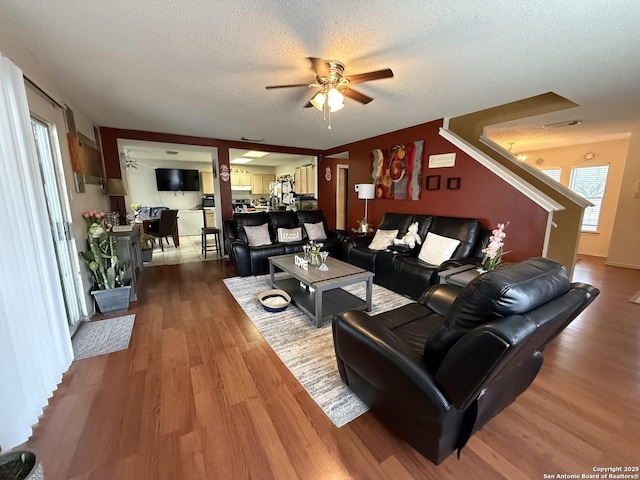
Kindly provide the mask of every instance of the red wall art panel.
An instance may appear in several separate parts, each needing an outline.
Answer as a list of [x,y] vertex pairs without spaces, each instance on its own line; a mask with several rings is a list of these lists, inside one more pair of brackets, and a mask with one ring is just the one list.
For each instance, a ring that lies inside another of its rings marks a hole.
[[376,187],[376,198],[383,199],[408,200],[420,200],[422,162],[424,141],[417,141],[382,149],[375,149],[370,151],[370,155],[372,178]]

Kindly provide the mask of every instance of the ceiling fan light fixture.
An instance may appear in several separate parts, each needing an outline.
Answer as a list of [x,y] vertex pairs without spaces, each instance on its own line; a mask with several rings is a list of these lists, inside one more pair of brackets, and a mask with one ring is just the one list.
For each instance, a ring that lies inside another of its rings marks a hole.
[[344,107],[343,101],[345,96],[339,91],[333,87],[329,89],[327,96],[327,102],[331,112],[336,112]]
[[321,91],[316,94],[310,101],[310,102],[314,107],[320,111],[323,111],[324,105],[326,98],[326,97],[323,91]]

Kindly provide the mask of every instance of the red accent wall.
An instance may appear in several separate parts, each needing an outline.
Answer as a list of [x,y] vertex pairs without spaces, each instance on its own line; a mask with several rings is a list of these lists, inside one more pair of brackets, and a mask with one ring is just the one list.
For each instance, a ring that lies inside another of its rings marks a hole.
[[[338,164],[349,164],[345,159],[325,158],[321,158],[318,164],[318,199],[324,199],[323,206],[318,205],[323,211],[328,226],[333,229],[336,225],[336,205],[335,205],[337,181],[338,176],[337,167]],[[331,180],[327,181],[325,177],[325,170],[328,166],[331,170]]]
[[[374,226],[378,224],[384,212],[409,213],[478,218],[486,229],[494,229],[497,223],[509,221],[505,248],[509,253],[504,256],[506,260],[513,261],[541,255],[548,216],[547,212],[507,183],[440,136],[438,132],[443,122],[439,120],[382,135],[332,149],[324,154],[329,155],[349,151],[349,159],[338,160],[349,165],[348,212],[348,228],[356,227],[357,221],[364,216],[364,201],[358,199],[353,186],[358,183],[372,183],[369,153],[372,149],[388,147],[404,143],[424,140],[424,147],[420,201],[383,200],[377,199],[368,201],[368,219]],[[330,185],[323,185],[319,190],[319,206],[335,223],[335,212],[331,218],[330,213],[335,210],[335,180],[333,177]],[[429,155],[456,153],[455,167],[428,168]],[[425,190],[425,179],[427,175],[440,175],[440,190]],[[447,178],[460,177],[460,190],[447,190]]]

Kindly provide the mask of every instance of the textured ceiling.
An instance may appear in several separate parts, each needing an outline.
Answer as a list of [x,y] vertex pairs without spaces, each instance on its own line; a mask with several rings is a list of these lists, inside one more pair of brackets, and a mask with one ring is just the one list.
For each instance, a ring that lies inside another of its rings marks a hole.
[[[0,0],[0,48],[20,48],[54,82],[60,93],[99,125],[234,140],[244,137],[261,138],[267,144],[324,149],[444,117],[453,117],[552,91],[577,103],[581,107],[492,129],[490,136],[503,145],[514,141],[514,152],[548,145],[612,138],[640,129],[640,1],[565,0],[501,0],[497,1],[451,0],[284,1],[140,0],[59,0]],[[302,108],[314,91],[305,87],[265,91],[265,85],[313,82],[314,78],[307,56],[340,60],[346,64],[345,75],[391,67],[396,77],[353,86],[375,100],[366,106],[346,98],[344,109],[332,115],[330,131],[318,110]],[[584,123],[574,128],[541,131],[540,124],[579,118]]]

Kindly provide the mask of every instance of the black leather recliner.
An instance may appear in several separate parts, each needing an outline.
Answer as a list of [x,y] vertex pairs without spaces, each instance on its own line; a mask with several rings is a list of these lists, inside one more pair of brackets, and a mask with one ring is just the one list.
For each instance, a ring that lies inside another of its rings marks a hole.
[[424,216],[416,215],[413,220],[419,222],[419,233],[423,242],[429,232],[442,236],[459,240],[460,244],[454,251],[450,259],[439,265],[431,265],[419,259],[420,246],[406,252],[384,252],[376,257],[375,278],[377,283],[382,286],[415,299],[419,298],[427,286],[439,283],[438,273],[453,267],[465,259],[472,257],[478,244],[482,228],[478,219],[440,216]]
[[417,302],[372,317],[361,311],[347,311],[335,317],[333,325],[334,342],[339,371],[342,379],[388,427],[436,465],[457,449],[461,450],[471,436],[528,388],[542,366],[544,347],[594,300],[600,290],[588,284],[571,283],[565,267],[549,259],[533,258],[504,266],[475,279],[464,288],[441,284],[430,287]]
[[[380,251],[369,249],[368,246],[372,241],[372,237],[355,235],[346,238],[343,246],[345,259],[350,263],[361,268],[375,273],[375,260]],[[398,230],[397,238],[402,238],[407,232],[410,225],[413,221],[413,214],[395,213],[385,212],[377,228],[379,230]]]
[[[302,246],[310,242],[303,223],[323,223],[327,239],[317,241],[323,243],[322,250],[328,251],[331,256],[337,258],[342,258],[342,241],[347,235],[345,230],[329,230],[324,216],[321,210],[303,210],[298,212],[290,211],[281,211],[234,214],[233,218],[222,223],[225,240],[225,247],[239,276],[259,275],[269,273],[269,266],[268,257],[302,252]],[[248,226],[259,226],[267,223],[272,244],[261,246],[250,246],[244,228]],[[297,242],[277,242],[277,236],[278,228],[294,228],[301,227],[302,240]]]
[[386,212],[382,218],[377,230],[399,230],[397,238],[403,238],[412,222],[418,222],[418,234],[424,243],[429,232],[442,236],[459,240],[460,244],[453,253],[451,259],[439,265],[431,265],[417,258],[422,246],[418,245],[413,249],[403,245],[392,245],[385,251],[371,250],[368,246],[373,239],[356,235],[348,237],[343,244],[344,258],[347,262],[375,273],[374,282],[393,291],[417,299],[427,287],[439,282],[438,272],[464,264],[476,261],[475,255],[479,244],[482,230],[480,221],[473,218],[467,218],[397,213]]

